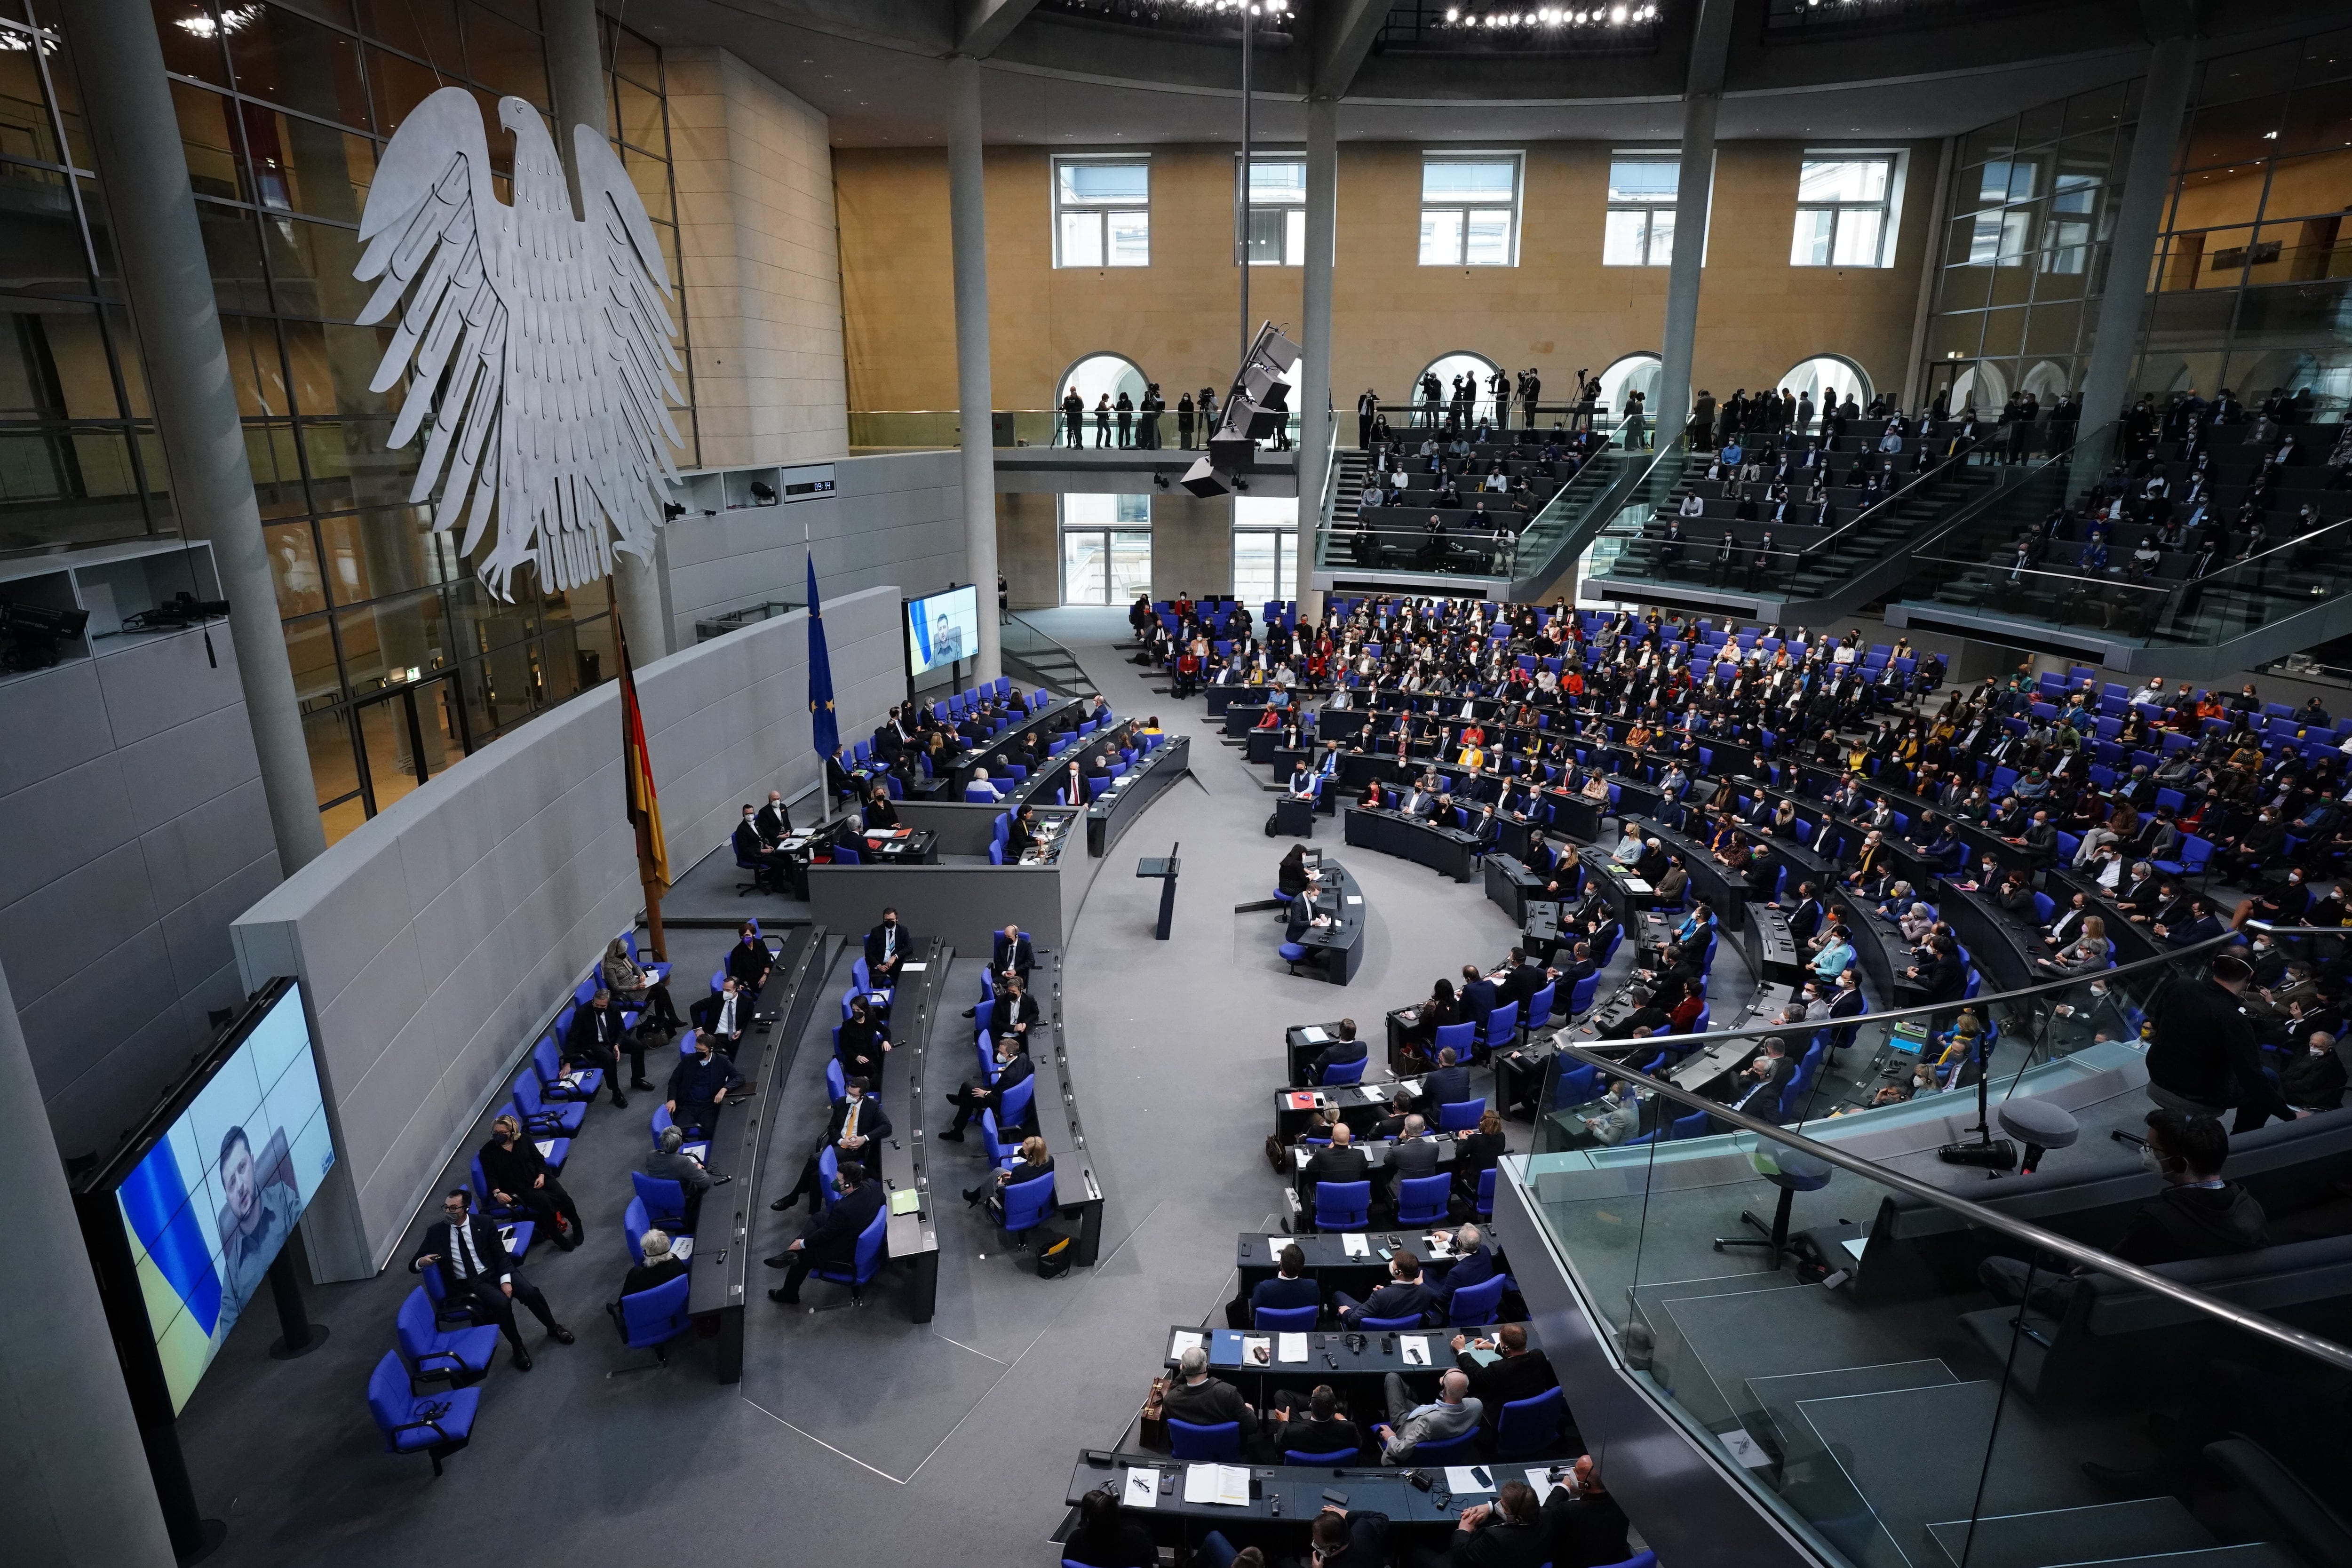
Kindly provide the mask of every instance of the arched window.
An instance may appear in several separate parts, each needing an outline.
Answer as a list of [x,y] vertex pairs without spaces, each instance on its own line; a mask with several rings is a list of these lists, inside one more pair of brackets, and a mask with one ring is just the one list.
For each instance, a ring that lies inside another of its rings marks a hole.
[[1622,357],[1601,372],[1601,398],[1606,422],[1612,426],[1624,418],[1629,395],[1639,392],[1644,400],[1645,416],[1654,429],[1661,415],[1655,406],[1662,361],[1656,353],[1640,353]]
[[1981,416],[1990,419],[1999,415],[2007,402],[2010,391],[2007,374],[1999,364],[1987,361],[1979,361],[1961,372],[1953,384],[1948,401],[1949,414],[1956,418],[1972,405]]
[[1834,394],[1840,403],[1850,395],[1858,406],[1866,406],[1874,396],[1870,379],[1857,363],[1841,355],[1827,354],[1808,358],[1783,374],[1774,390],[1784,388],[1795,394],[1801,401],[1809,400],[1818,411],[1825,405],[1825,394]]
[[2056,402],[2068,390],[2066,372],[2054,362],[2045,360],[2036,363],[2025,375],[2021,384],[2021,391],[2032,394],[2039,404],[2045,407]]
[[[1416,426],[1430,423],[1424,401],[1424,382],[1433,375],[1439,384],[1438,405],[1441,410],[1450,401],[1456,378],[1467,374],[1475,378],[1472,421],[1493,415],[1493,397],[1487,390],[1488,379],[1498,370],[1496,363],[1484,356],[1465,351],[1454,351],[1433,360],[1415,379],[1412,392],[1412,417]],[[1442,414],[1437,422],[1443,423]]]
[[[1074,388],[1085,410],[1077,431],[1062,430],[1063,442],[1073,447],[1087,444],[1085,431],[1092,426],[1095,411],[1106,394],[1115,407],[1122,393],[1134,404],[1140,404],[1150,382],[1134,362],[1115,353],[1102,353],[1088,355],[1075,363],[1063,375],[1052,399],[1057,407]],[[1115,421],[1111,441],[1117,440]]]

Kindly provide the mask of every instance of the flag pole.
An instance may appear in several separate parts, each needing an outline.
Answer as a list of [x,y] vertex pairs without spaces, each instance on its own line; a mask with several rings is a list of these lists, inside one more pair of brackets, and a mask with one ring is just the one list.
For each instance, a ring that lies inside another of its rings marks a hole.
[[[644,894],[650,954],[657,962],[667,962],[666,939],[661,902],[664,882],[657,870],[650,839],[654,821],[649,814],[635,809],[634,772],[637,759],[637,723],[634,683],[617,586],[610,572],[606,578],[611,620],[623,687],[625,792],[633,823],[641,889]],[[644,758],[649,775],[650,758]]]

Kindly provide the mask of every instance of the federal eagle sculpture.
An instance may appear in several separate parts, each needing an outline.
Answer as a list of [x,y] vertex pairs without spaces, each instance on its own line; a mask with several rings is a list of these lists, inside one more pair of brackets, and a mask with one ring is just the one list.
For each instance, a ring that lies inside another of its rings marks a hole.
[[514,137],[511,206],[499,202],[478,99],[455,86],[427,96],[401,124],[380,159],[362,216],[359,280],[383,279],[358,319],[362,326],[398,317],[372,384],[380,393],[407,378],[406,394],[388,444],[402,448],[431,420],[410,502],[439,498],[431,516],[436,532],[463,529],[459,552],[471,559],[494,521],[496,534],[476,570],[492,595],[509,600],[514,572],[533,566],[542,593],[567,590],[605,576],[615,549],[650,557],[678,434],[669,413],[679,365],[664,302],[672,286],[644,205],[607,141],[584,124],[572,127],[585,221],[574,220],[566,173],[539,110],[517,97],[499,100],[499,121]]

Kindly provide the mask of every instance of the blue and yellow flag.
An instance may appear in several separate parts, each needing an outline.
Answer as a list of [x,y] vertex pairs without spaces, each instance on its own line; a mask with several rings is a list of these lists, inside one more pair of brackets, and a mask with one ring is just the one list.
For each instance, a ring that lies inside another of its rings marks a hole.
[[840,743],[833,680],[812,553],[806,563],[806,589],[808,601],[807,646],[809,704],[814,749],[820,759],[829,757]]

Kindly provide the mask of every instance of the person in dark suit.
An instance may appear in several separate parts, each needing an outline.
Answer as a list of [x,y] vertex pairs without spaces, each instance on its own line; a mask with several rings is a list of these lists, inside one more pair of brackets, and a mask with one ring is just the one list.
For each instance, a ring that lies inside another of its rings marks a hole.
[[683,1152],[684,1134],[676,1125],[663,1131],[655,1149],[647,1154],[643,1169],[649,1177],[678,1183],[685,1198],[684,1229],[690,1234],[697,1227],[703,1196],[715,1182],[700,1160]]
[[492,1122],[492,1138],[479,1152],[482,1171],[493,1202],[503,1208],[529,1210],[542,1234],[551,1238],[560,1249],[568,1251],[579,1246],[584,1236],[584,1225],[574,1202],[553,1174],[534,1142],[524,1138],[517,1118],[503,1113]]
[[2288,1105],[2299,1111],[2336,1110],[2343,1108],[2348,1075],[2333,1034],[2319,1030],[2308,1036],[2307,1049],[2284,1068],[2281,1077],[2283,1096]]
[[1388,1546],[1388,1515],[1370,1510],[1349,1510],[1327,1502],[1310,1527],[1310,1554],[1307,1558],[1290,1560],[1289,1568],[1381,1568],[1391,1561]]
[[523,1276],[500,1238],[497,1226],[470,1210],[470,1194],[462,1187],[445,1194],[442,1220],[429,1224],[408,1268],[415,1274],[430,1266],[438,1269],[446,1298],[490,1319],[512,1347],[512,1363],[526,1372],[534,1364],[515,1322],[513,1305],[518,1300],[538,1319],[556,1343],[573,1344],[576,1336],[554,1318],[543,1294]]
[[780,791],[771,790],[764,805],[760,807],[754,817],[754,824],[763,845],[771,849],[791,833],[792,827],[789,812]]
[[1369,1160],[1362,1150],[1354,1146],[1352,1130],[1343,1121],[1332,1127],[1330,1145],[1317,1151],[1299,1173],[1297,1185],[1309,1224],[1315,1209],[1316,1189],[1318,1183],[1351,1184],[1369,1180]]
[[[1149,1531],[1139,1524],[1122,1517],[1118,1497],[1107,1487],[1087,1492],[1078,1503],[1079,1525],[1059,1551],[1063,1560],[1092,1568],[1157,1568],[1157,1552]],[[1188,438],[1191,421],[1189,404],[1181,417]]]
[[1731,1109],[1778,1126],[1780,1122],[1779,1107],[1781,1095],[1798,1070],[1799,1063],[1788,1056],[1786,1042],[1778,1036],[1766,1038],[1763,1050],[1745,1070],[1748,1082],[1736,1088],[1728,1104]]
[[[1510,1323],[1502,1325],[1492,1338],[1472,1339],[1457,1332],[1451,1342],[1457,1363],[1471,1381],[1470,1394],[1481,1401],[1483,1415],[1491,1431],[1506,1404],[1539,1395],[1558,1384],[1558,1376],[1542,1351],[1528,1348],[1525,1325]],[[1471,1353],[1474,1350],[1496,1352],[1501,1359],[1483,1367]]]
[[[1547,984],[1543,969],[1528,959],[1522,948],[1514,947],[1510,952],[1507,972],[1497,986],[1497,1005],[1524,1004]],[[1522,1018],[1524,1022],[1538,1025],[1545,1021]]]
[[877,989],[887,990],[895,987],[907,954],[913,945],[912,936],[901,928],[895,907],[885,907],[879,924],[867,932],[865,939],[865,954],[870,981]]
[[1475,1131],[1456,1134],[1456,1149],[1453,1171],[1454,1181],[1454,1200],[1458,1213],[1475,1212],[1482,1173],[1496,1165],[1508,1146],[1498,1109],[1490,1106],[1482,1115]]
[[861,1077],[878,1087],[891,1046],[886,1026],[873,1018],[870,1002],[865,994],[852,996],[849,1016],[838,1028],[835,1056],[845,1078]]
[[1443,1304],[1423,1281],[1422,1267],[1418,1258],[1409,1250],[1398,1249],[1390,1259],[1391,1281],[1376,1289],[1366,1300],[1360,1302],[1344,1291],[1334,1291],[1332,1300],[1343,1328],[1353,1331],[1361,1317],[1383,1320],[1419,1317],[1426,1323],[1443,1315]]
[[871,832],[895,828],[899,826],[899,819],[887,785],[877,784],[873,787],[861,814],[864,827]]
[[1310,1084],[1322,1084],[1328,1070],[1335,1066],[1343,1066],[1364,1060],[1368,1055],[1368,1047],[1358,1036],[1358,1028],[1352,1017],[1339,1020],[1337,1039],[1324,1047],[1310,1063],[1307,1077]]
[[1052,1174],[1055,1161],[1043,1138],[1033,1135],[1021,1141],[1017,1155],[1008,1165],[995,1170],[975,1186],[964,1190],[962,1194],[968,1205],[979,1205],[984,1198],[991,1221],[1001,1226],[1004,1221],[1005,1192],[1010,1186]]
[[[1866,999],[1860,989],[1857,967],[1850,965],[1840,972],[1827,1015],[1831,1020],[1851,1020],[1864,1016],[1868,1011]],[[1858,1026],[1849,1024],[1832,1033],[1829,1051],[1842,1050],[1853,1043]]]
[[991,973],[1001,975],[1010,972],[1018,975],[1024,984],[1034,964],[1032,941],[1014,925],[1009,925],[993,935],[992,946]]
[[730,837],[731,847],[739,863],[748,863],[759,867],[789,883],[791,858],[776,848],[774,841],[764,835],[759,826],[759,816],[749,803],[744,804],[740,820]]
[[639,1238],[645,1261],[631,1268],[625,1277],[618,1295],[626,1297],[656,1288],[687,1273],[689,1266],[686,1260],[674,1255],[670,1235],[659,1228],[648,1228]]
[[1558,1568],[1591,1568],[1624,1562],[1633,1554],[1628,1544],[1629,1520],[1600,1480],[1595,1461],[1588,1453],[1579,1458],[1547,1502],[1545,1512],[1549,1524],[1551,1559]]
[[883,1206],[886,1195],[879,1183],[867,1180],[864,1164],[855,1160],[845,1160],[839,1166],[835,1184],[839,1200],[827,1211],[821,1203],[815,1226],[779,1254],[763,1260],[768,1267],[787,1269],[784,1284],[767,1292],[771,1300],[783,1305],[798,1305],[800,1286],[813,1268],[821,1265],[853,1266],[858,1238]]
[[766,983],[772,967],[773,956],[759,935],[755,924],[747,921],[739,931],[739,942],[729,950],[724,973],[735,978],[754,1002]]
[[1458,1064],[1453,1047],[1444,1047],[1437,1053],[1437,1067],[1423,1078],[1421,1094],[1415,1103],[1424,1115],[1434,1117],[1442,1105],[1464,1102],[1471,1099],[1469,1069]]
[[892,1125],[867,1079],[853,1077],[846,1079],[845,1098],[832,1105],[824,1132],[812,1149],[795,1188],[769,1205],[773,1212],[790,1212],[805,1194],[814,1208],[822,1205],[822,1178],[819,1161],[827,1146],[835,1149],[837,1169],[853,1161],[864,1162],[871,1158],[868,1146],[890,1137]]
[[1186,1350],[1179,1358],[1176,1374],[1164,1380],[1160,1406],[1165,1416],[1197,1426],[1216,1426],[1234,1422],[1245,1445],[1258,1430],[1256,1412],[1231,1384],[1208,1373],[1209,1360],[1206,1351],[1197,1346]]
[[1482,1027],[1486,1015],[1499,1004],[1498,989],[1496,983],[1480,973],[1474,965],[1465,964],[1463,968],[1463,983],[1458,991],[1459,1020],[1477,1022]]
[[1445,1275],[1433,1282],[1431,1289],[1450,1308],[1454,1295],[1458,1289],[1481,1285],[1503,1271],[1493,1251],[1486,1246],[1476,1226],[1464,1225],[1454,1235],[1456,1259]]
[[1398,1141],[1391,1150],[1388,1166],[1388,1183],[1383,1200],[1393,1208],[1401,1206],[1404,1182],[1438,1174],[1441,1152],[1437,1142],[1430,1136],[1425,1120],[1418,1114],[1407,1116]]
[[1025,851],[1036,843],[1036,822],[1034,808],[1024,805],[1013,817],[1008,827],[1008,836],[1004,853],[1007,861],[1017,861]]
[[1796,904],[1790,910],[1789,923],[1791,937],[1800,945],[1809,942],[1820,927],[1824,912],[1815,884],[1809,880],[1800,884]]
[[[983,1112],[1001,1106],[1008,1093],[1033,1075],[1034,1068],[1022,1036],[1008,1033],[992,1036],[998,1069],[994,1083],[967,1079],[949,1100],[958,1108],[952,1124],[939,1136],[950,1142],[962,1142],[963,1129]],[[998,1117],[1000,1135],[1009,1136],[1013,1129],[1003,1125],[1003,1117]]]
[[990,1008],[986,1027],[992,1037],[1000,1041],[1009,1037],[1019,1041],[1025,1047],[1031,1030],[1039,1019],[1040,1012],[1036,1000],[1027,993],[1025,982],[1017,973],[1009,976],[1000,976],[996,982],[996,995]]
[[826,758],[824,766],[827,795],[826,816],[829,819],[833,803],[856,800],[856,781],[852,778],[842,747],[836,744]]
[[627,1101],[622,1091],[618,1065],[619,1054],[626,1049],[634,1064],[633,1079],[643,1080],[644,1044],[625,1028],[621,1011],[612,1005],[610,992],[599,986],[588,1005],[576,1008],[562,1047],[561,1062],[566,1068],[576,1063],[604,1070],[614,1107],[625,1108]]
[[1278,1275],[1260,1281],[1252,1290],[1249,1304],[1253,1313],[1261,1309],[1291,1309],[1320,1305],[1320,1289],[1317,1281],[1304,1276],[1305,1261],[1303,1250],[1294,1244],[1286,1246],[1277,1260]]
[[732,1058],[753,1015],[751,997],[731,973],[722,981],[720,989],[691,1005],[688,1015],[699,1036],[710,1039],[715,1048]]
[[1286,1451],[1320,1455],[1349,1451],[1360,1454],[1364,1443],[1362,1431],[1346,1414],[1329,1384],[1319,1384],[1302,1399],[1295,1390],[1278,1391],[1271,1403],[1265,1447],[1273,1457]]
[[682,1059],[672,1071],[667,1092],[667,1106],[675,1125],[690,1132],[708,1134],[716,1130],[719,1101],[729,1092],[741,1086],[744,1080],[730,1058],[717,1053],[712,1037],[698,1033],[695,1054]]

